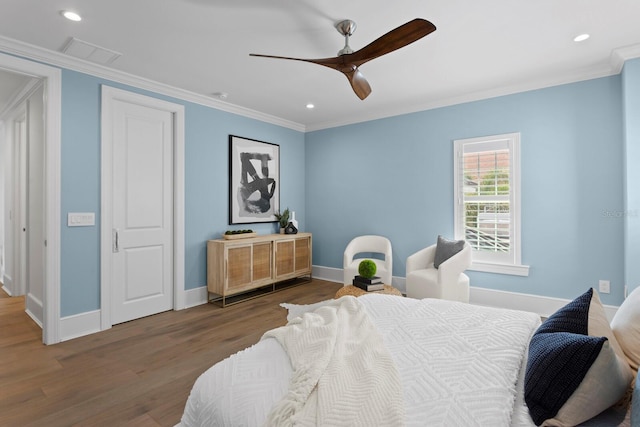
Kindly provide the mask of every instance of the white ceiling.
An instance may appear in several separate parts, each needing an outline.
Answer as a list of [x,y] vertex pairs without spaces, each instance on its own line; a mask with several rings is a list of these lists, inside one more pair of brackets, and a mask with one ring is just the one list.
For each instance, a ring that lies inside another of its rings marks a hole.
[[[71,37],[121,53],[120,57],[110,64],[110,68],[206,96],[222,91],[229,94],[225,102],[296,123],[309,130],[349,123],[493,96],[618,73],[623,59],[640,56],[640,0],[430,0],[351,0],[134,0],[4,0],[0,17],[0,35],[60,53]],[[372,87],[372,94],[363,101],[356,97],[344,75],[324,67],[302,62],[250,57],[249,52],[305,58],[333,57],[345,42],[333,25],[346,17],[357,22],[358,27],[350,42],[352,49],[357,50],[394,28],[416,17],[427,19],[436,25],[436,31],[413,44],[363,65],[361,70]],[[82,22],[71,22],[59,15],[62,9],[73,9],[83,16]],[[574,43],[573,37],[586,32],[592,36],[586,42]],[[315,103],[316,109],[306,110],[306,103]]]

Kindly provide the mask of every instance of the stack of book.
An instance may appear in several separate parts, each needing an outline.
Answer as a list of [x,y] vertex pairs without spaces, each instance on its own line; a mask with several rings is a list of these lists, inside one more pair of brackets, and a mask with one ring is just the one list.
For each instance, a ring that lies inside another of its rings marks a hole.
[[366,278],[360,275],[356,275],[353,280],[353,285],[357,287],[366,291],[376,291],[383,290],[384,286],[381,278],[377,276],[370,278]]

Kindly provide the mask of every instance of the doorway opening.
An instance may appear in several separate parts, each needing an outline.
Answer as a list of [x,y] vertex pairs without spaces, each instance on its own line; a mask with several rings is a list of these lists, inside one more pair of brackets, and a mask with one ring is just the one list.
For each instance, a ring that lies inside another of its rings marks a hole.
[[0,54],[0,182],[0,270],[3,289],[10,295],[24,295],[25,312],[42,328],[43,343],[50,344],[59,342],[59,235],[60,231],[59,182],[61,73],[59,69],[8,55]]

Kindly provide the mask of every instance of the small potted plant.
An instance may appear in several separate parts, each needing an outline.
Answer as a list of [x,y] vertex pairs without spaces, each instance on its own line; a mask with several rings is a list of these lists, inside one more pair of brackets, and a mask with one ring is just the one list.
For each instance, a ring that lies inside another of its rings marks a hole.
[[282,213],[276,212],[275,215],[279,223],[280,229],[280,234],[284,234],[284,230],[287,226],[289,222],[290,212],[288,208],[286,208]]
[[358,271],[359,275],[367,279],[370,279],[374,277],[377,271],[377,267],[373,260],[365,259],[359,263]]

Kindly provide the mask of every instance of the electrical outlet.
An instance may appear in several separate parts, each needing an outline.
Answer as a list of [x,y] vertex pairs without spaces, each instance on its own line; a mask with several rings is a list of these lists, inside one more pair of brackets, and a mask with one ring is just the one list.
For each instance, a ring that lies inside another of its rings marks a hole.
[[610,292],[610,281],[608,280],[599,280],[599,292],[609,294]]

